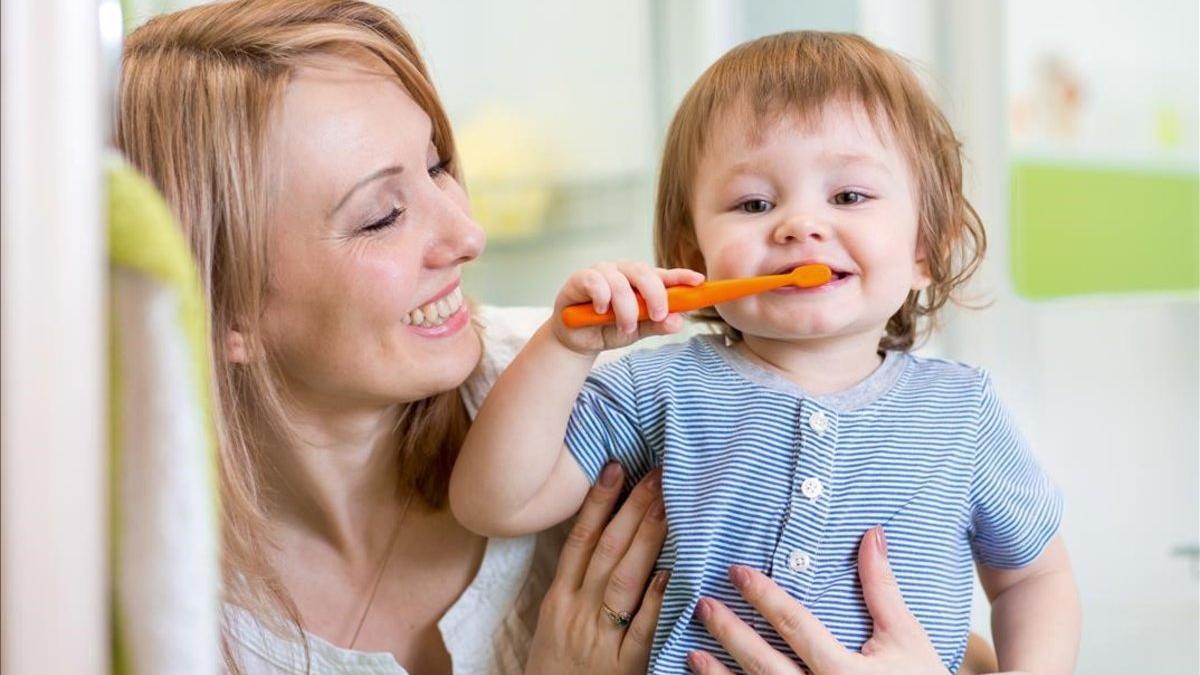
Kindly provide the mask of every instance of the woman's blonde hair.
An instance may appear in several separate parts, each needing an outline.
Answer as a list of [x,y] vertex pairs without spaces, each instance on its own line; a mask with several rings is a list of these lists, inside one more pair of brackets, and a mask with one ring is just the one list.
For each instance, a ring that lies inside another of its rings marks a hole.
[[[246,0],[205,5],[154,18],[128,36],[124,56],[115,142],[131,163],[153,180],[177,215],[197,260],[211,312],[219,451],[224,599],[254,612],[259,619],[302,635],[299,613],[270,563],[262,477],[272,470],[260,443],[263,431],[278,439],[295,440],[276,364],[270,354],[246,364],[231,364],[226,355],[226,336],[234,329],[254,343],[264,308],[270,266],[267,229],[273,187],[267,149],[272,114],[295,68],[313,54],[364,50],[383,62],[432,121],[432,141],[457,180],[458,166],[450,125],[413,40],[394,15],[383,9],[355,0]],[[397,452],[401,482],[435,508],[445,505],[450,470],[469,422],[458,391],[452,391],[400,406],[395,424],[404,429]],[[227,666],[238,671],[227,627],[221,637]]]
[[[783,115],[793,115],[806,122],[814,121],[828,103],[862,104],[879,130],[891,130],[905,153],[916,179],[918,196],[918,238],[924,248],[932,283],[922,292],[912,291],[888,323],[879,348],[908,350],[933,327],[935,314],[977,270],[987,245],[981,219],[963,194],[960,144],[948,122],[901,58],[857,35],[804,31],[767,36],[738,46],[717,60],[687,92],[669,128],[660,173],[655,214],[655,248],[660,267],[688,267],[704,272],[704,263],[695,237],[692,205],[694,180],[709,137],[715,125],[732,114],[748,113],[755,133]],[[735,340],[741,333],[724,322],[713,307],[694,313],[693,317],[713,324]]]

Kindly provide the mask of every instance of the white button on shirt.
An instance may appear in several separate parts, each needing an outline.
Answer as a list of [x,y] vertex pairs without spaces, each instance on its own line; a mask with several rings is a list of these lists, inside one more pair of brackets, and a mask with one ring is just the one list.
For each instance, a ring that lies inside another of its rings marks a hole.
[[823,486],[820,480],[814,477],[809,477],[803,481],[800,488],[803,495],[811,501],[816,501],[821,495],[823,491]]
[[822,411],[818,410],[811,415],[809,419],[809,426],[820,435],[823,435],[829,427],[829,420],[826,414]]
[[810,569],[813,563],[811,556],[806,552],[799,550],[795,550],[790,553],[788,561],[790,569],[796,573],[802,573]]

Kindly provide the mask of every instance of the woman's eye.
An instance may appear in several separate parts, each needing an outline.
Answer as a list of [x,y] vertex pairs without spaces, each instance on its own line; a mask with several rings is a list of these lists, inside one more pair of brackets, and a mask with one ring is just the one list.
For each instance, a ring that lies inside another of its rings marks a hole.
[[843,191],[835,194],[832,200],[835,205],[853,205],[860,204],[868,200],[868,196],[860,192],[852,191]]
[[387,216],[381,218],[362,227],[360,231],[365,232],[375,232],[386,228],[390,226],[404,213],[405,209],[398,206],[394,206]]
[[772,203],[764,199],[750,199],[739,203],[737,208],[743,212],[751,214],[760,214],[768,211],[773,207]]
[[442,176],[448,174],[448,170],[449,160],[442,160],[428,169],[429,176],[435,180],[436,180]]

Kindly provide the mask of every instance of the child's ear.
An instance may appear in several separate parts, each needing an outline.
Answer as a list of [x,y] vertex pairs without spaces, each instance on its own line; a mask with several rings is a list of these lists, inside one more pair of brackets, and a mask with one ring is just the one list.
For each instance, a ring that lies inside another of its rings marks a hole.
[[925,245],[919,241],[915,254],[914,262],[912,290],[919,291],[926,289],[932,283],[932,279],[929,268],[927,251]]

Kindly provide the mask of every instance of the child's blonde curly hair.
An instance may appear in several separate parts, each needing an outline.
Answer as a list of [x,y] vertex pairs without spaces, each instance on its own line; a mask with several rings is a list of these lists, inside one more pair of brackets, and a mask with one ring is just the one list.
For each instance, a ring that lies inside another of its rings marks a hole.
[[[880,349],[909,350],[933,328],[936,313],[977,270],[987,246],[982,221],[963,193],[960,143],[949,124],[902,59],[857,35],[807,31],[767,36],[736,47],[713,64],[687,92],[668,130],[659,180],[654,228],[657,263],[663,267],[686,267],[703,272],[706,268],[696,240],[692,210],[692,188],[707,140],[715,124],[732,111],[750,111],[759,128],[787,113],[811,122],[827,104],[846,102],[862,105],[877,125],[887,125],[907,158],[917,186],[918,238],[925,251],[931,283],[924,291],[911,291],[900,309],[888,321]],[[713,307],[692,313],[693,318],[715,324],[732,339],[741,339],[740,332],[724,322]]]

